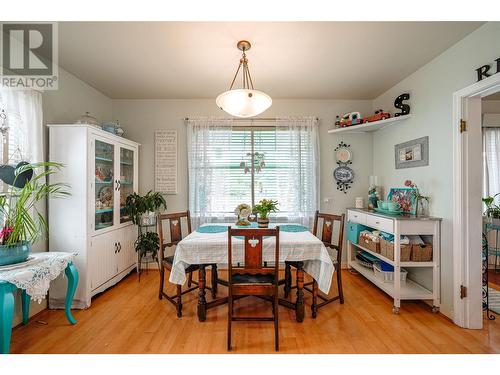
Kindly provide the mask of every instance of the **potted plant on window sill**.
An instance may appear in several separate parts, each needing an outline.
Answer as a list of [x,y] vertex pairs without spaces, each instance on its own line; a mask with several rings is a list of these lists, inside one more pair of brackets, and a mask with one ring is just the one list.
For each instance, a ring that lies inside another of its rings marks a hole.
[[165,199],[159,192],[155,192],[149,191],[145,196],[141,196],[136,193],[127,196],[125,208],[127,212],[131,217],[133,223],[142,226],[152,226],[156,225],[156,213],[163,207],[165,210],[167,207]]
[[482,202],[485,204],[486,208],[484,214],[489,221],[496,225],[500,225],[500,205],[497,205],[494,203],[497,196],[500,196],[500,193],[498,193],[493,196],[489,196],[484,198],[482,198]]
[[[62,166],[62,164],[50,162],[32,163],[26,163],[16,168],[14,181],[7,191],[0,195],[0,214],[3,221],[3,227],[0,233],[0,266],[23,262],[27,260],[31,251],[31,245],[45,235],[48,229],[47,221],[44,216],[39,210],[39,202],[44,201],[49,197],[60,197],[69,196],[68,185],[61,183],[48,184],[47,178],[58,171]],[[18,183],[20,179],[24,179],[22,183]]]
[[257,220],[259,228],[267,228],[269,224],[269,220],[268,216],[272,211],[273,213],[277,211],[278,202],[273,200],[263,199],[257,204],[253,207],[253,211],[259,215]]

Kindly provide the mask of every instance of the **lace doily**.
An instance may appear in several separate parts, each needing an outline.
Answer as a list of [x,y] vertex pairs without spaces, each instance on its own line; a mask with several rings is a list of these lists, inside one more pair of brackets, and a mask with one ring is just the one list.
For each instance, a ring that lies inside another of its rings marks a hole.
[[64,271],[68,264],[74,260],[76,253],[52,252],[46,252],[44,253],[34,253],[30,255],[37,260],[35,262],[31,262],[22,267],[4,270],[0,270],[0,281],[5,281],[10,283],[23,290],[35,301],[39,303],[44,299],[50,286],[50,282],[58,277],[60,273]]

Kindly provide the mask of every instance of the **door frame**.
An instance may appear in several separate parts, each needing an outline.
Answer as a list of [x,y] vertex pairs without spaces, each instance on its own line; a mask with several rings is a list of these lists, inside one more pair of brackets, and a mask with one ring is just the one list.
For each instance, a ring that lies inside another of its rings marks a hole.
[[[475,167],[482,171],[481,165],[472,165],[469,156],[477,144],[478,126],[481,127],[481,112],[477,113],[477,100],[500,91],[500,74],[496,74],[453,93],[453,110],[452,114],[453,134],[453,288],[453,322],[463,328],[482,329],[482,294],[480,284],[482,271],[480,257],[476,249],[481,248],[480,240],[475,247],[475,240],[479,236],[474,230],[473,224],[477,226],[477,220],[482,221],[482,212],[471,211],[469,202],[474,202],[478,198],[472,195],[483,182],[474,177]],[[463,118],[467,120],[467,131],[460,132],[460,122]],[[460,287],[464,285],[467,289],[467,294],[465,298],[460,297]]]

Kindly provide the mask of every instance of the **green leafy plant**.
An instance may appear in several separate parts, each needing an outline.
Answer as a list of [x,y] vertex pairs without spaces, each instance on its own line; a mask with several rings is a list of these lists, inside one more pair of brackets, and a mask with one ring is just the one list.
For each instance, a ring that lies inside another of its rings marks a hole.
[[486,205],[486,209],[484,213],[487,217],[496,218],[500,218],[500,205],[498,205],[494,203],[497,196],[500,196],[500,193],[498,193],[493,196],[490,196],[482,198],[482,202]]
[[44,215],[40,212],[38,203],[46,200],[49,196],[54,197],[64,197],[69,195],[69,185],[62,183],[48,183],[47,180],[53,174],[58,172],[63,166],[62,164],[53,162],[43,162],[24,165],[16,169],[16,178],[22,173],[29,171],[33,171],[33,176],[22,188],[10,187],[8,191],[0,196],[0,214],[3,220],[3,228],[0,234],[1,245],[13,245],[23,241],[33,243],[45,235],[48,229],[48,225]]
[[145,196],[141,196],[135,193],[128,196],[127,195],[125,208],[127,212],[131,217],[134,224],[139,225],[142,214],[149,212],[155,212],[162,207],[166,209],[167,207],[165,199],[159,192],[155,192],[149,191]]
[[139,254],[142,259],[147,253],[151,253],[154,260],[157,260],[157,256],[159,248],[159,235],[155,232],[145,232],[140,235],[135,242],[135,249]]
[[258,203],[258,204],[253,207],[253,211],[254,213],[258,213],[260,218],[264,220],[268,218],[269,213],[273,212],[273,213],[277,211],[278,202],[273,200],[263,199]]

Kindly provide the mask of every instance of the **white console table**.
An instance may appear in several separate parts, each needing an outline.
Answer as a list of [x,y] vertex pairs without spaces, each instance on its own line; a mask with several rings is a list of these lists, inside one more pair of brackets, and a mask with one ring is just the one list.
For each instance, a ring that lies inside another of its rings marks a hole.
[[[372,210],[348,208],[347,213],[348,221],[364,225],[372,229],[394,234],[395,251],[394,252],[394,261],[387,258],[378,253],[369,250],[347,240],[348,260],[348,267],[355,270],[394,299],[393,312],[399,314],[401,300],[432,300],[432,312],[438,312],[440,304],[440,230],[441,218],[409,215],[400,215],[396,216],[382,214]],[[400,262],[400,235],[419,235],[432,236],[433,256],[432,261],[426,262]],[[377,278],[373,270],[362,266],[355,257],[358,250],[363,250],[380,259],[394,267],[394,283],[387,283]],[[401,267],[406,268],[416,267],[425,268],[432,268],[432,290],[428,290],[423,286],[407,278],[406,283],[401,284],[400,277]]]

